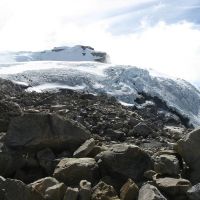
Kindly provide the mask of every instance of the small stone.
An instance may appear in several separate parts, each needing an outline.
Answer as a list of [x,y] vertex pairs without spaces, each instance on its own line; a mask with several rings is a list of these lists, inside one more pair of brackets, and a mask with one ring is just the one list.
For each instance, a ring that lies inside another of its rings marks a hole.
[[86,180],[82,180],[81,182],[80,180],[80,187],[79,196],[79,200],[90,200],[91,198],[91,183]]
[[156,175],[156,172],[152,170],[147,170],[149,171],[144,172],[144,177],[148,179],[149,180],[153,180],[153,176]]

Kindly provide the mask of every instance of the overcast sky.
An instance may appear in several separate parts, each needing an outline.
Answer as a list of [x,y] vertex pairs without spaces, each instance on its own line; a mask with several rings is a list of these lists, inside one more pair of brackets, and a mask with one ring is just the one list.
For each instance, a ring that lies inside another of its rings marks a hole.
[[152,68],[163,73],[182,78],[193,82],[200,82],[200,0],[100,0],[0,0],[0,51],[32,50],[33,51],[41,50],[63,45],[70,46],[80,44],[89,45],[98,50],[106,51],[110,55],[112,63],[125,64],[129,64],[141,67]]

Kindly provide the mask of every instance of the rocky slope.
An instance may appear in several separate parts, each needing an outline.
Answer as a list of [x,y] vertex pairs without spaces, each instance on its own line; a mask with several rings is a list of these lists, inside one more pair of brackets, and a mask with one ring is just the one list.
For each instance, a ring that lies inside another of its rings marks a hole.
[[78,62],[44,61],[42,62],[30,62],[10,64],[5,67],[0,67],[0,77],[3,77],[7,79],[25,83],[30,86],[29,91],[37,91],[39,92],[47,90],[52,90],[56,88],[69,88],[84,91],[95,94],[107,93],[108,94],[114,96],[123,103],[133,105],[137,105],[135,100],[141,97],[141,94],[150,101],[154,98],[157,98],[165,102],[170,109],[184,117],[189,119],[189,123],[199,127],[200,123],[200,92],[193,86],[189,83],[183,80],[166,77],[162,77],[152,76],[150,71],[131,66],[127,66],[89,62]]
[[26,92],[26,86],[18,85],[6,80],[0,79],[0,166],[0,199],[5,200],[90,200],[177,200],[200,200],[200,170],[200,165],[198,161],[200,157],[199,147],[200,143],[200,130],[188,126],[187,119],[179,113],[174,112],[161,99],[149,97],[142,93],[135,99],[137,106],[128,107],[121,104],[114,98],[105,94],[95,95],[85,92],[62,89],[56,91],[39,93],[33,92]]

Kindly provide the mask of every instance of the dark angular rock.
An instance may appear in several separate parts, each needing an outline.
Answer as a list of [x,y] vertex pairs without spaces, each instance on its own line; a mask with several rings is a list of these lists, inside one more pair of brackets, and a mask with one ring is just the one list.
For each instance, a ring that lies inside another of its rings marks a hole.
[[68,149],[73,151],[79,146],[86,140],[90,138],[90,133],[84,127],[77,123],[71,120],[63,118],[57,115],[51,114],[35,114],[31,113],[29,114],[25,114],[22,116],[12,119],[5,140],[6,144],[11,148],[15,149],[32,150],[40,150],[44,148],[51,148],[57,150]]
[[153,163],[149,155],[144,151],[137,146],[133,145],[122,144],[120,145],[114,145],[108,150],[103,152],[96,156],[96,160],[97,160],[103,175],[108,176],[119,178],[122,178],[122,181],[126,180],[130,178],[136,181],[142,181],[144,172],[153,168]]

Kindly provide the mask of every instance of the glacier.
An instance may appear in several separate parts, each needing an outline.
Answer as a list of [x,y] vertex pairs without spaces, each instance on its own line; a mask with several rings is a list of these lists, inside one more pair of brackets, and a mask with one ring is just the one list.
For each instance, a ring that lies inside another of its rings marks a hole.
[[29,85],[27,90],[41,92],[47,90],[54,90],[60,88],[65,88],[85,91],[89,93],[96,94],[106,93],[109,95],[115,96],[123,105],[129,106],[138,104],[134,101],[143,93],[147,94],[153,97],[157,97],[166,102],[169,108],[179,113],[190,120],[190,123],[196,126],[200,126],[200,94],[199,90],[189,83],[183,80],[151,73],[151,70],[143,69],[133,66],[118,65],[112,64],[89,61],[70,62],[68,61],[34,61],[24,61],[0,64],[0,77],[20,83]]

